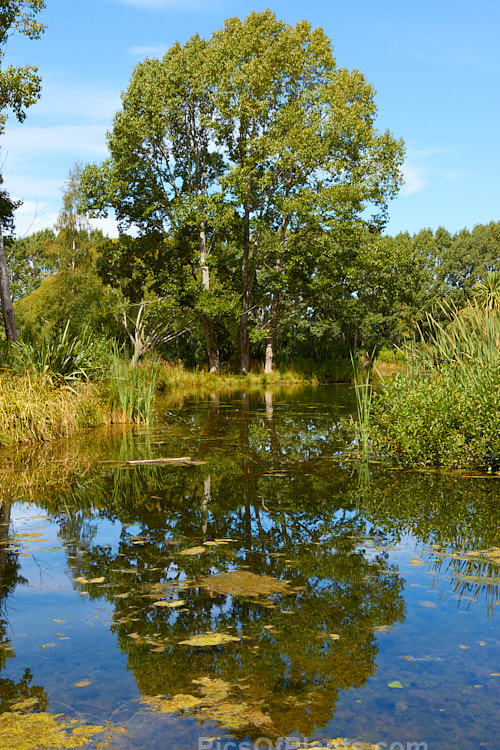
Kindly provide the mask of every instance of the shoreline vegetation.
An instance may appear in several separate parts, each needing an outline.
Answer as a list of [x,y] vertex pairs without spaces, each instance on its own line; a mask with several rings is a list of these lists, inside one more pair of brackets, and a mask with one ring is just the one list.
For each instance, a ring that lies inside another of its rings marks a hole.
[[[351,382],[356,392],[357,416],[354,425],[359,457],[382,461],[402,468],[480,471],[495,475],[500,469],[500,311],[470,304],[460,309],[448,306],[439,320],[428,314],[427,331],[402,350],[380,353],[378,357],[351,359]],[[51,441],[72,436],[85,429],[108,425],[149,425],[154,419],[154,401],[157,396],[166,396],[174,402],[190,395],[202,396],[226,390],[317,385],[328,381],[286,367],[272,373],[256,372],[240,375],[227,371],[215,374],[204,370],[188,370],[182,363],[170,364],[153,355],[131,368],[123,353],[112,347],[92,348],[85,336],[71,337],[66,327],[50,345],[35,349],[22,341],[9,345],[5,351],[0,378],[0,446]]]
[[500,474],[500,309],[494,305],[490,308],[470,303],[459,310],[450,305],[442,311],[447,314],[444,323],[428,314],[428,333],[404,348],[406,368],[389,379],[382,378],[379,389],[372,389],[370,375],[355,375],[358,415],[355,424],[356,438],[362,457],[382,460],[403,468],[461,470],[473,470],[495,475]]
[[[377,356],[352,359],[350,384],[356,389],[357,417],[353,422],[359,456],[363,459],[382,461],[405,469],[475,470],[493,475],[500,472],[500,314],[498,309],[481,308],[477,303],[458,309],[448,305],[439,320],[428,314],[427,331],[402,350],[383,351]],[[168,363],[155,356],[146,357],[133,368],[117,347],[91,347],[85,336],[71,337],[66,329],[44,349],[17,342],[6,347],[0,372],[0,446],[35,443],[67,438],[85,429],[109,425],[149,425],[155,418],[154,399],[167,396],[172,402],[181,401],[188,395],[203,396],[227,390],[317,385],[333,381],[289,368],[283,368],[270,374],[258,371],[243,375],[230,372],[211,373],[206,370],[189,370],[181,363]],[[346,377],[335,382],[349,382]]]
[[0,446],[47,441],[70,437],[80,430],[113,424],[150,424],[154,418],[154,399],[159,394],[168,394],[174,401],[177,396],[193,393],[200,395],[228,389],[291,385],[319,384],[318,379],[288,369],[270,374],[250,373],[244,376],[228,372],[213,374],[204,370],[190,371],[180,364],[174,365],[155,359],[147,360],[132,368],[126,361],[114,354],[104,373],[97,371],[88,379],[84,369],[61,374],[53,364],[23,371],[18,362],[15,368],[9,365],[0,370]]

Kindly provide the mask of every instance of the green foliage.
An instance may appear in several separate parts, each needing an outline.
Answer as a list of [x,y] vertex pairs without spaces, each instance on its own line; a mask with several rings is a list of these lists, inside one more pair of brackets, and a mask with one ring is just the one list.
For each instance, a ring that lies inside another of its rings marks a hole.
[[110,344],[102,337],[96,337],[87,326],[76,335],[71,332],[69,320],[64,327],[62,325],[34,341],[20,339],[12,344],[8,350],[6,366],[17,373],[31,372],[37,375],[50,375],[56,379],[66,382],[91,378],[98,380],[103,378],[112,358]]
[[385,383],[373,406],[371,434],[379,451],[396,459],[406,466],[438,466],[458,468],[475,468],[496,472],[500,467],[500,315],[470,306],[461,311],[451,310],[447,326],[431,318],[432,332],[429,341],[408,349],[408,359],[414,363],[408,375],[398,374],[392,382]]
[[500,222],[492,222],[487,225],[477,225],[470,231],[465,229],[453,236],[450,241],[446,243],[441,252],[441,262],[438,269],[438,274],[448,289],[448,293],[457,304],[462,305],[471,297],[473,288],[476,283],[485,279],[489,271],[500,271]]
[[54,275],[46,276],[38,287],[26,297],[15,303],[16,316],[21,328],[30,339],[48,333],[62,321],[71,320],[71,329],[76,334],[89,325],[93,330],[113,336],[121,329],[117,319],[121,301],[118,293],[105,286],[92,268],[80,268],[73,270],[62,270]]
[[484,280],[477,282],[472,289],[472,297],[482,309],[500,311],[500,271],[490,271]]
[[44,277],[56,271],[54,261],[49,258],[50,246],[55,242],[55,235],[52,229],[45,229],[23,238],[14,240],[6,243],[6,255],[9,269],[11,294],[13,301],[21,299],[27,296],[40,286]]
[[[198,316],[206,337],[211,366],[219,363],[215,327],[231,320],[238,323],[242,371],[248,371],[250,339],[273,338],[283,312],[300,304],[305,296],[318,293],[352,251],[353,239],[364,224],[383,226],[388,201],[400,188],[403,145],[389,134],[375,131],[374,91],[361,73],[337,68],[330,39],[304,21],[292,26],[279,21],[271,11],[250,14],[245,22],[233,17],[207,41],[195,35],[183,46],[173,45],[162,60],[149,60],[137,65],[108,139],[110,156],[101,166],[89,165],[82,173],[84,205],[95,216],[113,209],[124,232],[134,228],[138,239],[125,238],[105,252],[111,263],[108,276],[122,279],[135,292],[149,272],[157,277],[157,293],[173,295]],[[313,292],[307,287],[313,277],[316,281]]]
[[33,39],[39,39],[45,27],[36,18],[37,14],[45,8],[45,0],[3,0],[0,9],[0,134],[3,132],[7,116],[5,110],[12,110],[18,120],[22,122],[26,115],[25,110],[38,100],[40,95],[41,81],[35,66],[16,67],[11,65],[6,68],[2,66],[7,40],[12,33],[19,33]]

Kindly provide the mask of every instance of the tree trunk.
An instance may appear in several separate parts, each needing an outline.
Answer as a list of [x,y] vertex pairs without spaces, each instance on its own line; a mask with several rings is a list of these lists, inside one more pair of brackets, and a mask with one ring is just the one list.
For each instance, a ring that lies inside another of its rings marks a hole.
[[[271,304],[269,326],[269,333],[266,339],[266,344],[265,363],[264,370],[265,374],[270,374],[273,370],[273,363],[279,316],[279,305],[280,289],[273,293]],[[277,278],[281,278],[283,273],[283,263],[282,252],[283,254],[286,238],[286,229],[288,222],[288,218],[283,215],[280,232],[280,243],[278,255],[276,263]]]
[[0,225],[0,299],[7,341],[17,341],[17,333],[15,319],[10,290],[10,286],[3,237],[2,228]]
[[216,373],[220,372],[220,356],[215,334],[215,324],[213,320],[207,316],[199,313],[199,316],[203,326],[207,348],[209,363],[210,373]]
[[250,243],[248,209],[246,213],[243,243],[243,252],[241,278],[242,286],[242,296],[241,300],[242,310],[240,317],[239,329],[240,349],[240,374],[248,375],[250,368],[250,341],[248,333],[248,328],[251,292],[254,274],[249,271]]
[[[207,347],[207,351],[209,362],[210,373],[215,373],[220,372],[220,356],[215,335],[215,325],[214,320],[205,314],[200,315],[203,325]],[[205,226],[205,222],[201,221],[199,236],[199,243],[200,263],[202,287],[204,291],[210,291],[210,270],[207,261],[208,254],[207,250]]]
[[250,370],[250,342],[248,334],[248,321],[249,317],[248,312],[243,312],[240,317],[240,325],[239,329],[240,341],[240,374],[247,375]]
[[265,359],[264,374],[270,374],[273,370],[273,363],[278,321],[278,309],[279,295],[274,293],[271,304],[270,317],[269,333],[266,339],[266,346]]

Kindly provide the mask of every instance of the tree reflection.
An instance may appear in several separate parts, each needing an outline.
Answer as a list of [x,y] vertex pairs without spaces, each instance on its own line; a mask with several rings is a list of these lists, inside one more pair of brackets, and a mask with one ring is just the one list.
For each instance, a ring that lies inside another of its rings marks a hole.
[[[15,655],[8,635],[9,625],[7,603],[8,598],[18,585],[27,584],[26,580],[20,573],[20,566],[16,542],[11,533],[12,492],[6,488],[2,493],[0,500],[0,673],[5,667],[7,660]],[[11,710],[12,706],[25,702],[31,711],[36,705],[36,710],[45,710],[48,704],[47,694],[42,687],[31,684],[33,677],[30,668],[25,668],[22,677],[17,681],[0,676],[0,713]]]
[[[112,627],[143,695],[200,695],[194,679],[222,680],[231,686],[231,700],[256,708],[253,730],[260,735],[257,717],[268,717],[276,733],[311,735],[315,727],[324,727],[333,716],[340,691],[361,686],[377,670],[377,631],[404,620],[403,578],[390,560],[386,548],[409,533],[435,547],[428,566],[446,565],[458,594],[481,584],[467,579],[475,569],[466,561],[444,556],[450,545],[463,551],[499,546],[498,491],[494,483],[487,485],[378,470],[359,484],[353,465],[339,460],[341,445],[337,410],[331,405],[290,404],[268,392],[236,395],[232,401],[219,396],[187,403],[182,412],[169,411],[168,422],[148,432],[133,431],[106,445],[106,460],[57,489],[54,482],[40,504],[58,519],[70,570],[93,599],[104,597],[114,606]],[[208,582],[234,569],[289,582],[289,594],[222,593]],[[127,459],[169,457],[188,455],[200,463],[187,466],[127,466]],[[240,641],[202,648],[180,642],[206,631],[228,633]],[[104,518],[121,530],[115,545],[101,543],[97,529]],[[159,601],[184,601],[178,608],[154,605]],[[249,714],[240,734],[253,731]],[[479,573],[495,568],[491,558]],[[492,591],[481,590],[478,595],[492,597]]]

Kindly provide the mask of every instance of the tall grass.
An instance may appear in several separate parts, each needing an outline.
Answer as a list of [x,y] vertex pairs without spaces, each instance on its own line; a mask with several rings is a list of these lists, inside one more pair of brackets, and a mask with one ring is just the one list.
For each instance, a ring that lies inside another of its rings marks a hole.
[[105,422],[102,404],[96,390],[87,384],[79,384],[69,387],[55,384],[53,378],[46,374],[38,375],[28,374],[21,376],[3,372],[0,377],[0,445],[6,445],[50,440],[71,435],[78,429],[96,426]]
[[357,418],[354,422],[354,426],[356,439],[363,458],[367,459],[369,454],[370,432],[370,420],[373,398],[373,387],[371,381],[371,368],[359,369],[351,353],[351,362],[354,375],[354,385],[356,400]]
[[500,470],[500,313],[470,305],[461,310],[447,309],[448,321],[442,324],[429,316],[430,336],[407,349],[407,360],[411,367],[406,374],[398,374],[392,382],[385,384],[372,409],[370,432],[379,451],[396,458],[405,466],[440,466],[452,468],[475,468],[491,472]]
[[107,379],[106,384],[113,416],[113,421],[120,421],[150,424],[153,417],[153,399],[155,394],[159,371],[158,362],[154,360],[142,363],[134,367],[130,367],[116,352],[111,364],[110,374]]

